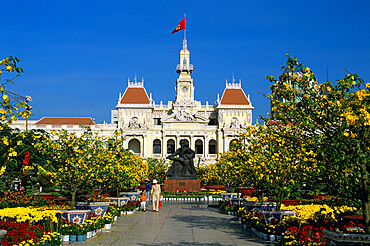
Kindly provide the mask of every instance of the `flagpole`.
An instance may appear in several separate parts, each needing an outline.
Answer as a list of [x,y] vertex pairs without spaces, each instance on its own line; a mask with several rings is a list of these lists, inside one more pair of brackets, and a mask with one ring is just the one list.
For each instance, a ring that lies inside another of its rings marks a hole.
[[186,14],[184,14],[185,23],[184,36],[184,40],[186,40]]

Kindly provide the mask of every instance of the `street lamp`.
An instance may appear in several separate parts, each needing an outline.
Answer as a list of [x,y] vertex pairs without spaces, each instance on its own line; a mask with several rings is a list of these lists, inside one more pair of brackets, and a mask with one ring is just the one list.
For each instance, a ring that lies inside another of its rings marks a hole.
[[[27,95],[25,96],[25,100],[27,104],[27,105],[26,110],[29,111],[33,108],[32,107],[28,105],[28,102],[31,102],[32,100],[31,96]],[[26,131],[28,131],[28,116],[30,115],[27,115],[26,118]]]

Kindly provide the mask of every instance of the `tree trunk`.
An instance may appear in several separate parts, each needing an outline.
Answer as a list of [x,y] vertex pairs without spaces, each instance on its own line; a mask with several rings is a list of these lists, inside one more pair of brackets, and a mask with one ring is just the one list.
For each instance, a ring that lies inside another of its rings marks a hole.
[[278,195],[277,199],[278,198],[277,200],[276,211],[280,211],[281,210],[282,200],[283,200],[282,195]]
[[117,197],[119,197],[120,193],[119,195],[120,188],[118,187],[116,190]]
[[75,207],[75,199],[77,190],[73,190],[75,191],[71,191],[71,197],[72,195],[71,200],[70,208],[72,211]]
[[95,202],[95,188],[93,187],[91,191],[91,198],[92,202]]
[[364,202],[363,205],[363,216],[365,223],[365,232],[368,234],[370,234],[370,208],[369,195],[367,195],[367,202]]
[[362,163],[361,167],[362,169],[362,174],[361,172],[363,189],[362,201],[363,217],[363,218],[365,222],[365,232],[368,234],[370,234],[370,203],[369,184],[369,175],[367,171],[367,163]]

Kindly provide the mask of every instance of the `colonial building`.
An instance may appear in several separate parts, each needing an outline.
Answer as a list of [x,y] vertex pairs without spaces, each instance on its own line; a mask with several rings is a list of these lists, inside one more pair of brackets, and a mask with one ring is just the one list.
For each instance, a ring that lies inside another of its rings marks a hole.
[[[185,139],[190,147],[195,150],[197,158],[209,163],[214,162],[220,157],[220,153],[228,151],[238,131],[244,127],[252,125],[252,112],[253,108],[250,97],[246,95],[241,87],[241,81],[237,82],[233,79],[231,83],[227,82],[221,98],[212,104],[202,105],[200,101],[195,100],[194,95],[195,90],[192,77],[193,66],[190,62],[190,53],[187,47],[187,43],[184,38],[182,50],[180,52],[180,61],[175,70],[179,75],[176,81],[176,101],[170,101],[166,104],[160,103],[156,104],[144,87],[144,81],[129,81],[124,94],[120,93],[116,107],[111,113],[111,124],[96,124],[92,118],[54,117],[45,117],[38,121],[28,121],[28,129],[35,129],[56,130],[63,129],[80,133],[84,130],[84,126],[89,126],[94,131],[101,131],[103,135],[109,136],[117,129],[121,128],[126,139],[126,148],[130,149],[138,155],[145,158],[149,157],[164,158],[175,151],[179,146],[180,139]],[[25,128],[25,122],[19,122],[12,125],[21,129]]]
[[226,87],[221,97],[213,105],[206,104],[202,105],[200,101],[196,101],[194,97],[194,86],[192,76],[193,66],[190,62],[190,53],[188,49],[186,40],[183,40],[183,48],[180,52],[180,61],[176,68],[179,77],[176,81],[176,101],[170,101],[166,104],[161,103],[155,104],[150,93],[149,97],[144,85],[144,81],[129,81],[125,92],[118,97],[117,110],[112,112],[112,121],[117,124],[117,128],[123,128],[127,141],[127,147],[139,155],[145,157],[159,157],[163,158],[172,153],[178,148],[181,139],[185,139],[191,148],[195,150],[197,157],[208,162],[212,162],[219,158],[219,154],[228,150],[237,133],[241,128],[252,124],[252,105],[250,97],[246,95],[241,87],[241,82],[237,83],[233,80],[231,84],[226,81]]

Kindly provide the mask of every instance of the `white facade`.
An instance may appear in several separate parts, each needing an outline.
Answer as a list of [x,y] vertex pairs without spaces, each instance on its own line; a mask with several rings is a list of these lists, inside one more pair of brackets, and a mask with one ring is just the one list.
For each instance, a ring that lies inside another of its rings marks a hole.
[[[116,107],[111,113],[111,124],[89,124],[93,131],[100,131],[105,136],[110,136],[116,129],[121,128],[126,139],[125,146],[144,158],[151,157],[164,158],[178,148],[181,139],[186,139],[191,147],[196,153],[196,158],[209,163],[215,162],[220,157],[220,153],[228,151],[231,141],[235,139],[236,134],[244,127],[252,125],[252,113],[253,107],[249,95],[247,97],[241,87],[241,82],[226,83],[226,87],[221,98],[212,104],[202,105],[200,101],[196,101],[194,97],[194,88],[192,76],[193,66],[190,62],[190,52],[184,39],[183,48],[180,52],[180,61],[176,68],[179,77],[176,81],[176,101],[170,101],[166,104],[155,104],[144,88],[144,81],[128,81],[128,85],[123,95],[120,93]],[[80,133],[85,129],[79,125],[71,123],[54,123],[43,118],[39,121],[27,121],[28,129],[58,130],[63,129]],[[25,129],[25,121],[20,121],[12,124],[13,128]],[[73,122],[67,120],[73,118],[63,118],[66,120],[58,122]],[[41,124],[43,119],[48,124]]]
[[[226,88],[221,99],[211,105],[202,105],[200,101],[196,101],[194,97],[194,88],[192,76],[193,66],[190,62],[190,53],[184,40],[183,48],[180,52],[180,62],[176,69],[179,76],[176,82],[176,101],[170,101],[166,104],[155,104],[151,97],[146,92],[143,81],[128,82],[128,86],[125,92],[119,96],[117,107],[118,128],[123,128],[126,139],[127,148],[131,149],[142,157],[149,157],[164,158],[178,148],[181,139],[186,139],[190,147],[196,151],[196,157],[208,162],[213,162],[219,158],[219,153],[229,150],[230,143],[241,128],[252,124],[252,112],[253,108],[249,96],[245,95],[240,83],[226,83]],[[232,100],[240,98],[240,103]]]

